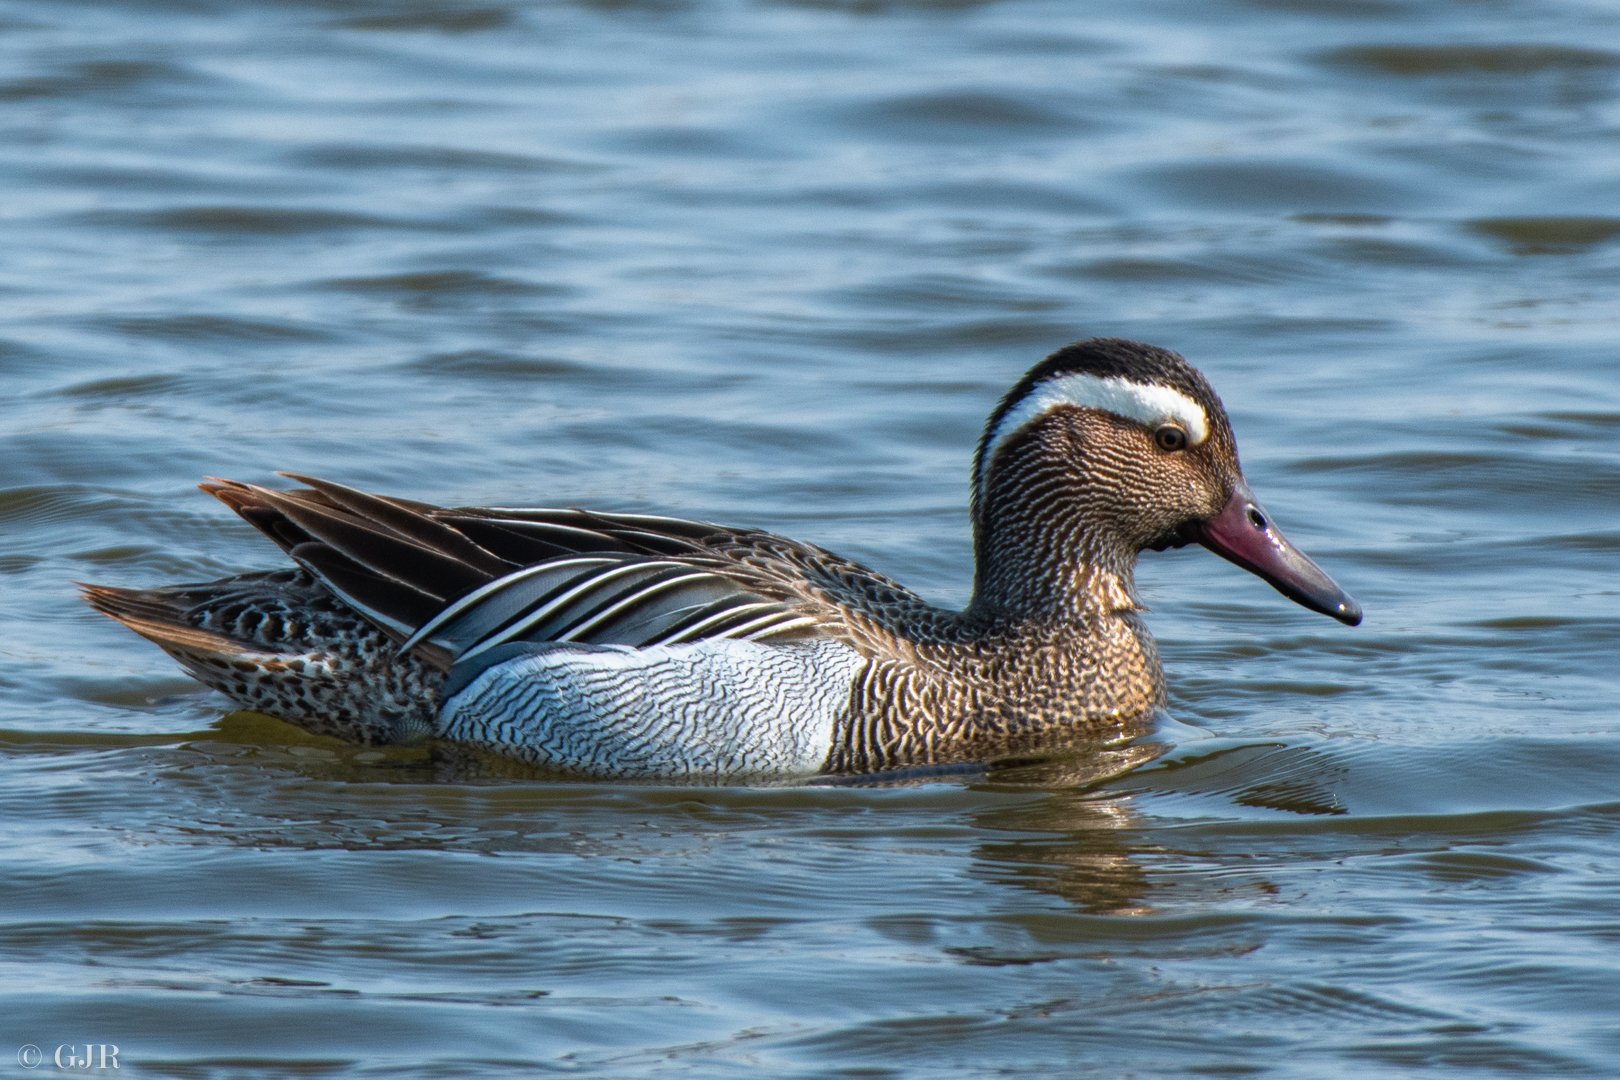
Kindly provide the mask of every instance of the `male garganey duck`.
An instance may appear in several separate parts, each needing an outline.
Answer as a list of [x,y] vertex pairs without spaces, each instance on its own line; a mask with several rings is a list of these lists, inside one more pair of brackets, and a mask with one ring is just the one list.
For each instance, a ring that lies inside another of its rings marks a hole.
[[278,491],[222,480],[202,486],[287,551],[298,567],[147,591],[87,586],[89,603],[160,646],[198,678],[244,707],[355,742],[381,745],[430,737],[467,743],[572,774],[744,781],[812,774],[860,774],[988,758],[1047,739],[1108,741],[1166,702],[1161,666],[1132,583],[1138,552],[1199,543],[1259,576],[1298,604],[1355,626],[1361,608],[1274,527],[1243,479],[1227,414],[1203,376],[1177,354],[1125,340],[1096,339],[1061,348],[1027,373],[992,412],[973,459],[971,505],[977,574],[966,610],[941,610],[880,575],[816,547],[763,532],[655,516],[499,507],[446,509],[286,473],[307,488]]

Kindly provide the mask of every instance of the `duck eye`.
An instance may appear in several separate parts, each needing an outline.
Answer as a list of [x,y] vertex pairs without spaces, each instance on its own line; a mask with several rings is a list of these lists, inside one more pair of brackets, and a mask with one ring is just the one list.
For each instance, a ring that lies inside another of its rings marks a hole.
[[1187,434],[1181,428],[1171,425],[1166,425],[1158,428],[1154,433],[1155,442],[1160,449],[1167,452],[1174,452],[1182,450],[1187,446]]

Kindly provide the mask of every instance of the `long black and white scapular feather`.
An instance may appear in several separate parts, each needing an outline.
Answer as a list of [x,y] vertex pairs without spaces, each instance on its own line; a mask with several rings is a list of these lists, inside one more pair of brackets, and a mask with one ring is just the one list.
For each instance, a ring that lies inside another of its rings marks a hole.
[[470,662],[492,647],[517,642],[561,642],[638,647],[713,639],[782,640],[814,630],[815,618],[745,587],[748,571],[730,567],[705,547],[702,540],[729,533],[719,526],[645,515],[589,514],[579,511],[489,509],[437,512],[308,476],[284,474],[309,486],[309,492],[282,492],[219,481],[211,490],[227,502],[254,501],[244,516],[258,524],[347,602],[401,636],[400,653],[426,644],[455,664]]

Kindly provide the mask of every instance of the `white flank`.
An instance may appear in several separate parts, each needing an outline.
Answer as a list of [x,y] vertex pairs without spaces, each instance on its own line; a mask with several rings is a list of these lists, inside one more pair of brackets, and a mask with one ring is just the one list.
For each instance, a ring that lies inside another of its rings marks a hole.
[[738,640],[709,640],[691,644],[554,650],[516,657],[488,668],[442,706],[436,733],[549,767],[602,776],[657,778],[781,779],[814,773],[827,758],[837,726],[847,716],[852,684],[866,662],[853,649],[829,640],[783,646]]
[[1181,392],[1164,386],[1143,384],[1120,377],[1103,377],[1080,373],[1052,378],[1038,385],[1001,418],[989,441],[980,467],[987,466],[1003,443],[1027,425],[1041,419],[1054,408],[1063,405],[1100,410],[1153,427],[1168,421],[1175,421],[1187,432],[1189,446],[1199,445],[1209,434],[1208,420],[1202,407]]

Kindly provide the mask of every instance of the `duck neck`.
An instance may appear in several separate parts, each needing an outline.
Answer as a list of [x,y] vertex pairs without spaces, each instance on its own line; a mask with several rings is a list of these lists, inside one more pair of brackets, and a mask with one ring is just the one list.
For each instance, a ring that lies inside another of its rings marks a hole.
[[[1142,609],[1134,588],[1135,548],[1097,525],[1086,500],[1071,497],[1076,487],[1061,477],[1047,477],[1045,483],[1027,487],[1031,478],[1010,477],[1004,470],[990,480],[975,512],[975,583],[969,614],[998,622],[1092,621],[1100,616]],[[1031,492],[1062,491],[1065,495],[1045,499],[1029,497]]]

